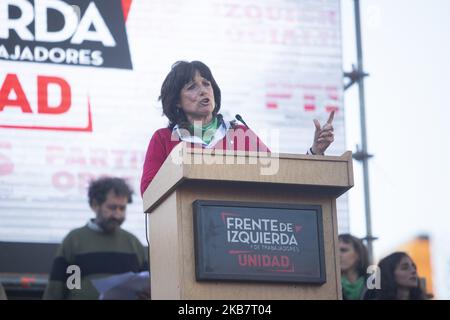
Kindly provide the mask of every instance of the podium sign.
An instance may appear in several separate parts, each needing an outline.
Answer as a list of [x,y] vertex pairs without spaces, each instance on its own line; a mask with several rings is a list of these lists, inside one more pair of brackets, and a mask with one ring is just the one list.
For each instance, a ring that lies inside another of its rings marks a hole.
[[207,201],[197,200],[193,203],[194,209],[194,229],[196,268],[196,277],[197,281],[208,280],[223,280],[267,282],[311,283],[321,284],[326,283],[323,234],[322,208],[318,205],[304,205],[217,201]]

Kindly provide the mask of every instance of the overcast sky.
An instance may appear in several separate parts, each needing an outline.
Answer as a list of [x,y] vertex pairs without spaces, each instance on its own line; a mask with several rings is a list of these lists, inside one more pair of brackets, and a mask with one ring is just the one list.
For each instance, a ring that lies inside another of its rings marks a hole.
[[[397,246],[421,233],[428,233],[434,242],[450,241],[450,210],[449,206],[450,156],[450,98],[450,0],[361,0],[364,60],[365,71],[371,74],[365,83],[366,93],[366,115],[369,152],[375,155],[369,164],[373,234],[379,238],[375,245],[376,258],[382,257]],[[365,236],[365,225],[361,165],[354,164],[355,186],[350,192],[351,232],[359,236]],[[356,62],[356,52],[354,32],[353,0],[342,0],[343,42],[344,65],[346,71],[350,70],[351,64]],[[360,140],[359,121],[359,107],[357,99],[357,86],[345,93],[347,147],[353,151]]]

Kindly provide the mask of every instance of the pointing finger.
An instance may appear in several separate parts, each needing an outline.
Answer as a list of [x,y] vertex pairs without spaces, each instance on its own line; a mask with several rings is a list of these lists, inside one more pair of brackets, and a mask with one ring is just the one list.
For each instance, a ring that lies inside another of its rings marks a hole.
[[327,121],[327,124],[331,124],[334,118],[335,110],[333,110],[330,114],[330,115]]

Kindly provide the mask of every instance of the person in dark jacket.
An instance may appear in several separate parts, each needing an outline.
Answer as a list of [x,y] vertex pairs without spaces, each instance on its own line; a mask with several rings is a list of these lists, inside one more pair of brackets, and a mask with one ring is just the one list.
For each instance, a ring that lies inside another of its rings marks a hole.
[[[120,227],[125,220],[127,204],[132,202],[132,191],[126,182],[120,178],[105,177],[91,182],[88,193],[90,207],[97,216],[84,226],[73,230],[67,235],[58,249],[53,264],[48,285],[44,293],[44,299],[78,299],[87,300],[98,299],[100,295],[92,281],[96,279],[123,273],[145,271],[149,270],[147,250],[135,236]],[[75,270],[79,270],[80,287],[73,287],[69,285],[72,276],[77,276]],[[150,292],[139,292],[135,298],[150,298]]]

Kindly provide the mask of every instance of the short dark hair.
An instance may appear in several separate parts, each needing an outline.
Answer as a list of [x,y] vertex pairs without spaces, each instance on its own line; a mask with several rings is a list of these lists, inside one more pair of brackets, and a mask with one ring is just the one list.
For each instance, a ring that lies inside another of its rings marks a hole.
[[180,101],[180,93],[183,87],[189,82],[193,80],[197,71],[198,71],[201,76],[211,82],[214,94],[215,106],[213,112],[213,116],[217,115],[220,109],[221,103],[221,91],[212,74],[208,66],[202,62],[198,61],[194,61],[190,62],[186,61],[177,61],[172,66],[170,71],[163,82],[159,98],[162,102],[163,114],[169,119],[169,123],[168,127],[172,129],[177,123],[180,127],[187,128],[189,124],[186,116],[182,110],[177,107]]
[[[374,290],[375,292],[373,295],[374,299],[389,300],[393,300],[397,299],[397,295],[398,285],[395,279],[395,270],[399,264],[402,258],[407,257],[411,259],[407,253],[403,252],[395,252],[380,260],[378,265],[381,275],[380,279],[381,283],[380,282],[381,288],[378,290]],[[415,288],[410,289],[410,300],[422,300],[426,298],[425,294],[419,285]]]
[[93,205],[94,201],[99,205],[103,204],[106,200],[107,194],[112,190],[118,196],[124,196],[128,198],[128,203],[132,203],[132,197],[133,191],[124,179],[120,178],[112,177],[103,177],[96,180],[91,181],[88,191],[89,204]]
[[347,244],[351,244],[355,250],[358,256],[357,270],[359,277],[363,277],[366,278],[367,274],[367,269],[369,265],[368,254],[367,249],[363,243],[360,239],[350,234],[342,234],[338,236],[338,240],[343,242]]

